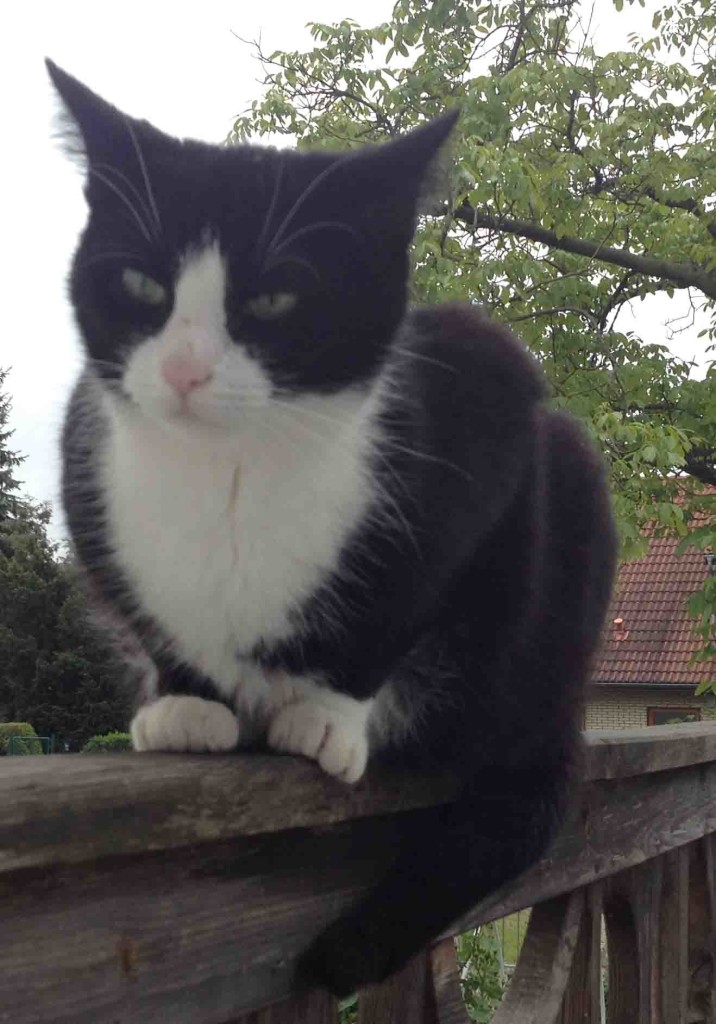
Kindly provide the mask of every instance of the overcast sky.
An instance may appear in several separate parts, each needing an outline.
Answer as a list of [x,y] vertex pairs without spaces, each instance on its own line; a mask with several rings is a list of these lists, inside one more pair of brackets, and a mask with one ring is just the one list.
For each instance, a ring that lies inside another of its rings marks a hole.
[[[352,17],[366,25],[389,18],[392,0],[264,0],[253,4],[240,0],[209,0],[188,4],[154,0],[125,0],[120,4],[66,0],[60,3],[27,1],[9,5],[3,16],[4,44],[0,79],[3,149],[2,259],[3,305],[0,365],[12,367],[8,383],[13,402],[14,447],[29,456],[22,470],[26,492],[38,499],[56,501],[58,473],[57,438],[66,397],[80,365],[79,349],[65,295],[65,272],[85,211],[79,172],[64,159],[52,137],[53,99],[42,61],[45,54],[127,112],[148,119],[167,132],[220,142],[230,129],[233,117],[259,95],[258,66],[234,34],[253,39],[261,32],[265,50],[303,48],[311,42],[304,23]],[[599,50],[625,47],[629,30],[650,25],[653,1],[643,10],[636,5],[617,16],[610,0],[597,0],[595,22]],[[675,305],[656,300],[638,307],[638,332],[654,341],[669,343],[663,321]],[[684,331],[672,345],[687,359],[704,351],[696,329]]]

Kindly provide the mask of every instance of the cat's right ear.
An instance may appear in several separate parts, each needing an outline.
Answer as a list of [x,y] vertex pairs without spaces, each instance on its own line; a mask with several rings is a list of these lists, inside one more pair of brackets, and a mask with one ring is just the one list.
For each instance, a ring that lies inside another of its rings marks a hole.
[[50,77],[62,101],[62,109],[59,115],[59,135],[65,152],[71,157],[79,160],[84,167],[106,161],[118,148],[118,142],[127,131],[126,126],[127,117],[49,59],[45,59],[45,63]]

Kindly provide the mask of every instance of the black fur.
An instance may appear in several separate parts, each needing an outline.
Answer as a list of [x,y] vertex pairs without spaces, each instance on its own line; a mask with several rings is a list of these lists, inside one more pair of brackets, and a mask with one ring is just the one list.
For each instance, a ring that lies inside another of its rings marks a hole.
[[[390,680],[397,704],[414,725],[379,754],[402,764],[448,768],[463,780],[457,803],[410,816],[394,870],[367,899],[321,935],[300,961],[300,975],[341,995],[389,975],[468,908],[528,867],[543,851],[563,815],[577,746],[582,692],[614,577],[615,541],[602,464],[575,420],[549,410],[542,374],[522,346],[473,307],[453,305],[406,312],[407,254],[424,174],[454,122],[450,117],[388,145],[343,156],[242,147],[229,149],[171,139],[144,122],[130,120],[51,64],[50,73],[80,130],[90,169],[87,191],[91,215],[72,268],[71,293],[91,366],[70,405],[64,439],[65,509],[78,556],[101,599],[126,620],[160,667],[163,690],[215,696],[212,682],[165,657],[170,644],[123,580],[107,538],[95,457],[103,429],[89,399],[97,378],[109,388],[121,381],[123,355],[169,317],[178,258],[211,233],[236,271],[225,299],[231,337],[255,355],[281,390],[327,393],[368,384],[381,371],[390,375],[398,389],[382,421],[388,440],[372,469],[398,508],[401,530],[367,519],[342,553],[339,570],[296,616],[296,637],[279,645],[262,642],[238,655],[291,672],[324,675],[334,688],[364,700]],[[129,262],[167,288],[166,306],[139,311],[116,286],[116,273]],[[270,290],[299,292],[298,310],[279,324],[251,322],[243,313],[247,297]],[[127,184],[140,207],[142,225],[113,187]],[[152,209],[135,140],[157,186]],[[339,627],[326,632],[326,602],[342,610]]]

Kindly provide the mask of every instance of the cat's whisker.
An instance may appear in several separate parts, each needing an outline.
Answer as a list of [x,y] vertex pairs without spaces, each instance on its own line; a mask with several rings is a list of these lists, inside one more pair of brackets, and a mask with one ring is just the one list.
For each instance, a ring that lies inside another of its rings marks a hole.
[[135,260],[142,258],[137,252],[126,250],[116,250],[114,251],[107,251],[91,255],[81,260],[77,264],[77,268],[86,268],[101,262]]
[[306,201],[335,171],[343,166],[344,158],[338,158],[313,179],[298,197],[286,215],[271,239],[269,245],[269,249],[273,249],[281,240],[284,233],[297,213]]
[[[461,475],[467,480],[472,480],[471,476],[460,467],[448,460],[402,445],[386,434],[383,444],[384,448],[399,452],[412,457],[441,465],[456,472]],[[297,405],[292,407],[294,412],[326,421],[338,427],[343,421],[316,410]]]
[[140,144],[130,120],[127,118],[125,122],[127,128],[135,150],[142,174],[147,194],[147,198],[154,218],[157,235],[157,237],[161,234],[162,226],[146,163]]
[[143,218],[135,206],[122,189],[103,173],[96,168],[90,165],[88,169],[88,173],[99,179],[108,188],[115,194],[130,212],[145,239],[148,243],[152,244],[154,240],[151,232],[146,225]]
[[321,221],[302,227],[285,239],[278,246],[273,246],[269,251],[269,256],[276,255],[287,248],[297,240],[317,231],[326,230],[342,231],[348,233],[356,240],[360,242],[361,238],[360,234],[353,228],[349,225],[342,222],[332,221]]
[[[392,446],[390,438],[381,437],[379,442],[374,443],[371,450],[371,456],[382,464],[383,469],[391,478],[394,484],[398,485],[404,497],[414,504],[414,498],[410,493],[403,480],[391,464],[387,452]],[[334,428],[344,426],[343,421],[300,406],[292,405],[288,403],[281,403],[284,407],[289,408],[293,415],[305,414],[309,416],[318,417],[328,422],[333,428],[332,433],[325,438],[335,444],[339,435]]]
[[[422,553],[414,532],[396,498],[374,477],[371,482],[382,498],[390,504],[403,531],[413,544],[418,557],[422,557]],[[273,403],[280,409],[284,409],[292,415],[292,426],[297,426],[309,435],[331,446],[340,445],[335,435],[325,435],[309,428],[295,417],[295,408],[291,408],[287,403]]]
[[449,364],[422,354],[413,352],[407,349],[397,346],[393,346],[393,351],[406,358],[410,359],[440,368],[448,371],[454,375],[458,372],[455,366]]
[[323,282],[323,277],[309,261],[303,258],[295,256],[290,256],[275,260],[271,260],[262,265],[265,272],[269,270],[278,268],[286,264],[295,264],[303,267],[311,273],[319,284]]
[[142,213],[146,220],[145,222],[149,225],[152,217],[152,209],[148,207],[145,199],[134,183],[119,168],[112,164],[106,163],[95,163],[94,167],[103,169],[104,172],[113,174],[130,190],[132,195],[137,201],[141,208]]
[[265,250],[264,245],[278,201],[285,168],[285,161],[283,157],[279,155],[278,162],[278,167],[271,200],[262,227],[256,246],[257,251],[262,254]]

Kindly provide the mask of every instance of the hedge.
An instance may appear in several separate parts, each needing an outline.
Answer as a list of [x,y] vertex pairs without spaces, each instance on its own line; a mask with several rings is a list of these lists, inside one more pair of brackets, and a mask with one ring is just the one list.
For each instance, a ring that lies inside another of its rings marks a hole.
[[118,732],[112,732],[102,735],[95,735],[88,740],[82,749],[83,753],[113,752],[131,750],[131,738],[128,733]]
[[[37,734],[33,726],[25,722],[10,722],[8,723],[0,723],[0,755],[7,755],[10,739],[14,736],[37,738]],[[12,755],[42,754],[42,745],[39,739],[29,740],[22,743],[13,743]]]

